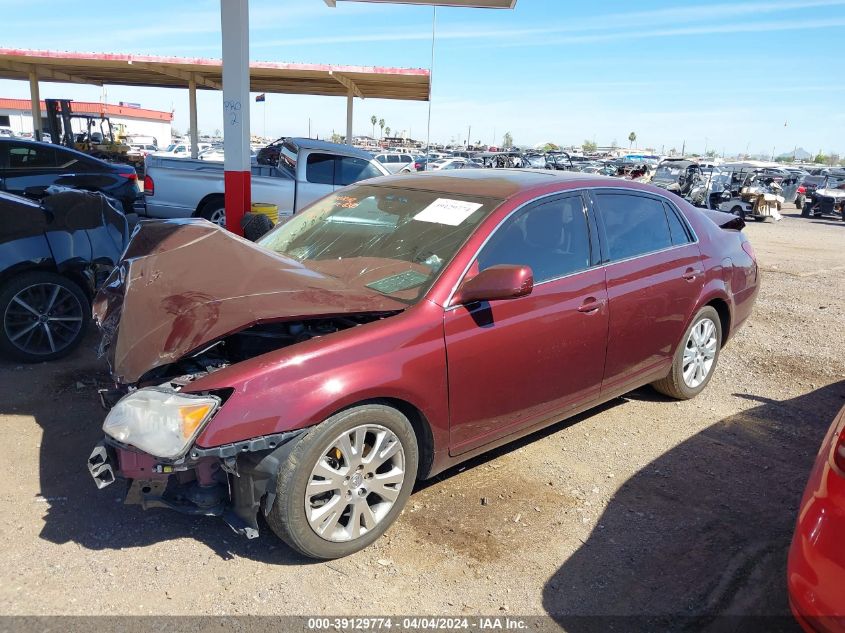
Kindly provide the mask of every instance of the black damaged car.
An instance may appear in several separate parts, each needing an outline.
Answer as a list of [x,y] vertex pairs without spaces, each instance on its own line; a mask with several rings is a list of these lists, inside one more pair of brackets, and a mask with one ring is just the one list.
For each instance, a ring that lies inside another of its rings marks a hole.
[[840,216],[845,222],[845,170],[831,170],[824,178],[823,182],[807,196],[803,206],[801,215],[805,217],[827,215]]
[[116,206],[116,201],[96,192],[66,191],[47,197],[39,203],[23,197],[0,192],[0,353],[19,361],[30,362],[53,360],[68,354],[81,342],[91,317],[90,300],[119,260],[129,240],[129,225],[126,217]]

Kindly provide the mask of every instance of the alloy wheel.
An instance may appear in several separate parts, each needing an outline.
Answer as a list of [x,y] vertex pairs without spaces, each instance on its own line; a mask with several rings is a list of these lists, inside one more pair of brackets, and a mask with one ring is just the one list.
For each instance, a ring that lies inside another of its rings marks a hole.
[[3,324],[6,336],[12,344],[22,352],[36,356],[53,354],[63,350],[73,343],[83,325],[83,307],[79,300],[71,291],[59,284],[47,283],[39,283],[24,288],[17,293],[8,304],[3,317]]
[[710,373],[714,364],[718,345],[716,325],[710,318],[703,318],[695,324],[691,331],[685,346],[683,357],[682,372],[684,381],[687,386],[694,389],[703,383]]
[[399,438],[390,430],[380,425],[369,424],[358,426],[342,433],[322,452],[310,475],[305,492],[305,509],[308,522],[313,531],[323,539],[334,542],[343,542],[357,539],[375,528],[390,511],[400,494],[405,477],[405,453]]
[[211,222],[221,227],[225,228],[226,222],[225,209],[222,207],[220,207],[211,212],[208,218]]

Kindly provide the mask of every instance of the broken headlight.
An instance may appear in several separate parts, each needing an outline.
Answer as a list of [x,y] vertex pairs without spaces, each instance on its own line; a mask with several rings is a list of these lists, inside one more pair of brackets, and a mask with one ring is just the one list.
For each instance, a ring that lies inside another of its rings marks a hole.
[[221,401],[217,396],[184,394],[159,387],[152,387],[137,390],[121,399],[110,411],[103,425],[103,431],[119,442],[130,445],[156,457],[173,459],[182,455],[193,442],[212,415],[220,405]]

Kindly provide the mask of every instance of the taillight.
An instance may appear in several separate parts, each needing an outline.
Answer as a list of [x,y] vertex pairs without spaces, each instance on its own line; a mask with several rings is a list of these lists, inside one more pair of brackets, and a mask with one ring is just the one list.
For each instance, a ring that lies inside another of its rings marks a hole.
[[131,172],[118,172],[120,176],[126,178],[131,181],[137,181],[137,173],[133,171]]
[[806,189],[804,185],[800,185],[797,190],[797,193],[802,193],[800,194],[806,193]]
[[150,175],[145,175],[144,180],[144,194],[150,196],[154,195],[154,182]]
[[754,250],[749,240],[742,241],[742,248],[749,256],[752,260],[756,262],[756,255]]

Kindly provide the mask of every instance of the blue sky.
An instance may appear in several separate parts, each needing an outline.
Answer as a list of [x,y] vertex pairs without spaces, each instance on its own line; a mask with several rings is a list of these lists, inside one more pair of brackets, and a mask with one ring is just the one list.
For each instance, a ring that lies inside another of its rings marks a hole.
[[[520,146],[550,141],[569,145],[593,138],[599,145],[626,144],[629,131],[636,131],[641,147],[703,151],[706,147],[722,152],[783,153],[796,146],[845,154],[845,89],[840,62],[845,21],[845,0],[739,0],[720,2],[518,0],[515,11],[438,8],[432,115],[432,139],[445,142],[466,138],[470,125],[472,139],[497,145],[508,130]],[[336,9],[328,9],[322,0],[250,0],[252,60],[423,67],[430,64],[432,9],[427,7],[339,2]],[[122,3],[87,0],[84,10],[56,10],[53,0],[4,0],[2,47],[213,57],[220,56],[219,0],[161,1]],[[313,131],[323,137],[345,129],[345,99],[270,94],[266,106],[266,135],[306,134],[310,117]],[[371,133],[370,115],[380,116],[394,130],[425,139],[426,103],[355,99],[354,134]],[[187,128],[187,91],[107,86],[107,100],[140,102],[144,107],[175,111],[175,128]],[[221,94],[199,92],[199,129],[207,133],[221,127]],[[98,101],[102,93],[98,87],[44,83],[41,95]],[[0,80],[0,96],[28,97],[27,83]],[[265,132],[263,106],[252,103],[252,131]]]

